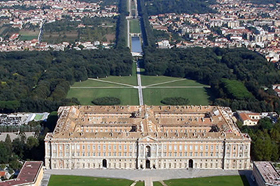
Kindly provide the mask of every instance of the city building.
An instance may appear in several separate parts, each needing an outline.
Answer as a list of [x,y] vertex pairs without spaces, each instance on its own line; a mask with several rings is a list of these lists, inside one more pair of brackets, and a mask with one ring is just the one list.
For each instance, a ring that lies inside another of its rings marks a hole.
[[60,107],[58,111],[59,118],[53,133],[48,133],[45,138],[45,165],[47,169],[92,169],[97,168],[120,169],[183,169],[190,168],[213,169],[250,169],[250,150],[251,140],[248,134],[241,133],[232,118],[233,114],[230,108],[226,107],[208,106],[145,106],[70,106]]
[[257,162],[254,162],[253,165],[253,175],[256,182],[258,186],[268,186],[266,185],[280,186],[280,176],[271,163],[266,161],[261,161]]
[[265,112],[259,113],[253,112],[246,110],[240,110],[236,112],[237,116],[237,118],[241,121],[243,125],[249,126],[253,126],[257,125],[260,119],[265,118],[269,118],[274,124],[278,119],[279,117],[277,113],[275,112]]
[[1,186],[40,186],[43,176],[43,162],[41,161],[26,161],[23,166],[17,178],[1,182],[0,183]]

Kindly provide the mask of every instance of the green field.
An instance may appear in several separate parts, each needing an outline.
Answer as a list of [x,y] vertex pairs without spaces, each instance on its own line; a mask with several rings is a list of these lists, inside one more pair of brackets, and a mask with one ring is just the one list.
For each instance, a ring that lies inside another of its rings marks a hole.
[[[134,70],[130,76],[110,76],[106,78],[93,79],[89,79],[85,81],[75,83],[71,86],[70,90],[67,95],[67,98],[75,97],[79,100],[82,105],[92,105],[91,101],[96,98],[108,96],[115,97],[119,98],[121,101],[121,105],[139,105],[138,94],[138,90],[132,87],[137,85],[136,71]],[[137,64],[133,63],[133,69],[135,69]]]
[[56,43],[67,42],[75,42],[78,38],[78,32],[75,30],[71,31],[57,32],[51,32],[45,31],[43,35],[42,40],[44,42],[58,44]]
[[103,178],[90,177],[76,176],[56,175],[52,175],[49,182],[48,186],[91,186],[129,186],[134,182],[130,180],[121,179]]
[[144,103],[148,105],[163,105],[161,102],[162,99],[168,97],[182,97],[188,99],[189,99],[189,104],[196,105],[208,105],[209,103],[209,97],[207,94],[207,90],[204,88],[155,88],[147,88],[143,90]]
[[36,114],[35,118],[33,119],[36,121],[38,121],[42,119],[44,115],[42,114]]
[[148,76],[142,75],[141,77],[142,81],[142,85],[147,87],[143,91],[144,103],[148,105],[162,105],[161,100],[167,97],[181,97],[189,99],[190,103],[188,104],[199,105],[208,105],[210,97],[208,94],[210,87],[207,85],[202,84],[195,81],[183,78],[178,78],[163,76]]
[[31,30],[25,29],[20,30],[19,34],[20,34],[19,40],[24,41],[26,41],[34,39],[38,39],[39,32],[39,28],[35,30]]
[[138,105],[138,94],[137,89],[131,88],[93,88],[79,89],[75,89],[71,88],[67,95],[67,98],[75,97],[79,100],[82,105],[92,105],[91,101],[96,98],[109,96],[110,97],[116,97],[120,99],[121,101],[121,105]]
[[135,20],[130,20],[130,33],[141,33],[139,20],[137,19],[133,19]]
[[[121,101],[121,105],[135,105],[139,104],[138,91],[134,86],[137,86],[136,69],[135,63],[133,63],[133,71],[131,76],[110,76],[106,78],[101,78],[97,79],[91,78],[85,81],[81,82],[77,82],[72,85],[68,93],[67,98],[75,97],[79,100],[82,105],[92,105],[91,101],[96,98],[108,96],[115,97],[119,98]],[[202,84],[195,81],[183,78],[178,78],[163,76],[146,76],[142,75],[141,78],[142,79],[143,91],[144,104],[151,105],[162,105],[161,100],[167,97],[182,97],[190,100],[189,104],[198,105],[209,105],[210,96],[208,94],[210,91],[210,86]]]
[[[141,78],[143,87],[144,86],[151,85],[159,83],[164,83],[164,86],[168,86],[170,85],[175,86],[173,85],[187,86],[206,86],[206,85],[196,82],[196,81],[183,78],[170,77],[166,76],[150,76],[142,75]],[[167,82],[172,81],[169,83]],[[176,84],[173,83],[176,82]]]
[[135,185],[136,186],[144,186],[146,184],[142,181],[138,181]]
[[[216,177],[209,177],[201,178],[183,179],[178,179],[168,180],[164,181],[165,184],[169,186],[212,186],[249,186],[249,184],[245,176],[218,176]],[[157,185],[160,185],[159,181],[158,183],[157,181]]]

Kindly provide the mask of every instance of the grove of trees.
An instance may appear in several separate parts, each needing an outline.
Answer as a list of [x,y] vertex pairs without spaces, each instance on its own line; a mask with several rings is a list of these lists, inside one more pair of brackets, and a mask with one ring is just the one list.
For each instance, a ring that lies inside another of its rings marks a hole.
[[215,11],[208,6],[212,4],[217,2],[214,0],[210,0],[206,1],[202,0],[194,0],[196,1],[190,0],[178,0],[174,1],[166,0],[146,0],[145,3],[149,15],[154,15],[168,13],[178,13],[176,14],[185,13],[193,14],[198,13],[210,13]]
[[0,111],[5,112],[26,111],[35,112],[52,111],[56,110],[59,106],[64,105],[79,104],[78,99],[66,99],[66,96],[71,84],[72,84],[76,81],[83,81],[89,78],[105,77],[111,75],[121,75],[123,76],[131,74],[132,68],[132,58],[128,49],[112,49],[110,50],[102,50],[80,51],[71,50],[63,52],[61,51],[52,51],[42,52],[32,51],[0,53]]
[[252,145],[251,156],[253,160],[258,161],[277,161],[279,160],[280,150],[280,120],[278,120],[275,124],[268,118],[264,118],[259,121],[257,126],[252,127],[244,126],[241,127],[242,132],[250,133],[249,134],[252,140]]
[[[280,73],[272,63],[268,63],[264,57],[257,53],[243,48],[235,49],[207,48],[167,49],[158,49],[151,47],[145,47],[144,66],[146,75],[163,75],[168,76],[189,78],[206,84],[211,85],[212,104],[216,105],[229,106],[234,110],[243,109],[255,111],[259,112],[264,111],[280,111],[280,103],[279,99],[271,88],[271,85],[280,82]],[[268,90],[263,89],[267,86]]]
[[92,101],[93,104],[96,105],[118,105],[122,102],[121,101],[119,98],[113,97],[99,97],[101,98],[97,98]]

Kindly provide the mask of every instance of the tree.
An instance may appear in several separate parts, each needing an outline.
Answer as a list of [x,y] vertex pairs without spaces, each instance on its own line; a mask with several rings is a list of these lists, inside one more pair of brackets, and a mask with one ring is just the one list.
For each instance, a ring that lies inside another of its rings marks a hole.
[[166,105],[187,105],[189,102],[189,100],[185,98],[181,97],[166,97],[168,98],[163,98],[165,99],[161,100],[161,104],[162,103]]
[[268,118],[263,118],[259,120],[258,123],[260,129],[265,130],[265,129],[270,131],[271,130],[273,126],[272,125],[272,121]]
[[10,154],[12,154],[12,142],[9,134],[7,134],[5,140],[5,144],[7,147],[9,155]]
[[9,152],[9,150],[5,143],[5,142],[0,141],[0,164],[7,163],[8,163],[11,155]]
[[31,136],[27,138],[26,145],[27,149],[30,150],[33,148],[38,146],[39,144],[39,143],[38,139],[32,136]]

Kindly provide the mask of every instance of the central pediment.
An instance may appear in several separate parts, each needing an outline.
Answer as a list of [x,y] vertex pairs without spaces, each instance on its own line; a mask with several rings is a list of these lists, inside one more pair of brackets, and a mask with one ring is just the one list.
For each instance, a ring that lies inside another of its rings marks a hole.
[[154,142],[159,141],[157,139],[152,137],[148,135],[144,137],[139,139],[139,142]]

